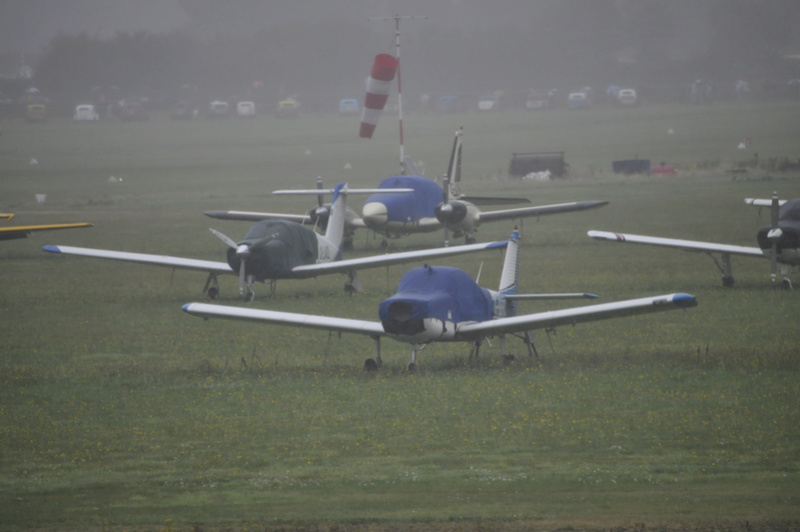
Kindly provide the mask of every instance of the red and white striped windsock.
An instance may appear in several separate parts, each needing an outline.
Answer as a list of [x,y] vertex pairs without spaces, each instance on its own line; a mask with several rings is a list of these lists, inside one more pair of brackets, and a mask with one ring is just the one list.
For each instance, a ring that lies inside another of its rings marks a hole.
[[399,65],[399,60],[394,56],[387,54],[380,54],[375,57],[370,76],[367,82],[367,89],[365,101],[362,111],[359,137],[364,138],[371,138],[380,115],[386,103],[394,77]]

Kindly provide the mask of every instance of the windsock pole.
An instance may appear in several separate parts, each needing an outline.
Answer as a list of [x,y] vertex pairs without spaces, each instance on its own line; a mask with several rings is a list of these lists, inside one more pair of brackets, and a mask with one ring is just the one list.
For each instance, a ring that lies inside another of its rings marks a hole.
[[[398,63],[397,75],[398,91],[398,107],[399,129],[400,155],[401,174],[405,174],[406,170],[404,150],[403,118],[402,107],[401,71]],[[424,16],[404,16],[397,15],[390,17],[372,17],[367,20],[395,20],[395,39],[396,57],[399,64],[400,56],[400,20],[421,19],[428,18]]]

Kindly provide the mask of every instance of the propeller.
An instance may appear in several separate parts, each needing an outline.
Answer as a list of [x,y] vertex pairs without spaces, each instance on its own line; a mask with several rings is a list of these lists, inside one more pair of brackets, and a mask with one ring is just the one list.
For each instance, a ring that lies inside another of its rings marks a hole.
[[260,238],[251,244],[239,244],[226,235],[210,227],[210,232],[224,243],[230,248],[235,250],[235,254],[239,259],[240,263],[239,274],[239,287],[240,295],[244,296],[246,268],[246,261],[251,255],[253,249],[265,244],[277,237],[278,233],[272,233]]
[[[315,229],[326,230],[330,212],[329,206],[324,203],[325,195],[322,193],[317,194],[318,205],[308,211],[308,214],[314,223]],[[323,183],[322,178],[318,176],[316,180],[316,187],[319,191],[323,189]]]
[[771,228],[767,235],[768,240],[771,242],[771,253],[770,257],[771,277],[772,281],[775,282],[777,278],[777,273],[778,267],[777,263],[778,249],[778,245],[783,235],[783,231],[779,226],[779,213],[780,205],[777,192],[773,192],[771,204]]
[[458,197],[457,185],[460,180],[461,156],[462,147],[461,138],[463,134],[463,127],[456,132],[447,171],[442,178],[443,197],[442,203],[436,206],[434,210],[436,217],[444,226],[445,238],[444,246],[449,246],[449,225],[455,223],[461,222],[467,214],[467,208],[464,203],[459,201],[451,202],[450,197],[451,193]]
[[453,207],[449,202],[449,189],[450,187],[449,178],[446,174],[442,179],[443,195],[442,204],[439,208],[437,214],[441,215],[442,221],[444,228],[444,245],[445,247],[449,246],[448,221],[453,211]]

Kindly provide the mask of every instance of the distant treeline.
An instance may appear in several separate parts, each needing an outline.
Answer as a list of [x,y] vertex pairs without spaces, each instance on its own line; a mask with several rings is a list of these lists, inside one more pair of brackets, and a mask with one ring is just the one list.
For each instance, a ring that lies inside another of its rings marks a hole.
[[[544,2],[533,5],[529,13],[501,26],[448,24],[446,19],[406,22],[402,32],[401,65],[405,95],[413,100],[423,94],[479,94],[500,90],[509,94],[557,87],[566,92],[587,85],[602,91],[609,85],[629,86],[679,96],[698,77],[732,90],[735,79],[747,79],[754,90],[780,91],[790,79],[800,77],[800,61],[784,57],[793,44],[792,21],[798,19],[798,4],[792,0],[721,0],[664,2],[660,0],[613,1],[575,0],[568,2]],[[210,36],[188,30],[166,34],[122,33],[106,39],[84,34],[56,36],[45,48],[35,66],[35,79],[0,89],[12,98],[22,85],[35,85],[44,95],[61,102],[89,101],[97,87],[107,87],[108,97],[145,97],[154,102],[169,102],[184,99],[252,99],[260,103],[273,102],[282,97],[297,95],[306,107],[316,107],[346,97],[361,97],[374,54],[394,51],[394,25],[341,16],[323,20],[295,18],[283,25],[273,23],[256,32]]]

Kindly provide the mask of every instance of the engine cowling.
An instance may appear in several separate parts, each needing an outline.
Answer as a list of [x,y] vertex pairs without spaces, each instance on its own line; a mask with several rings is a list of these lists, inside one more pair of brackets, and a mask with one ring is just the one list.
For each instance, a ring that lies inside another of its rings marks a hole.
[[463,221],[467,215],[469,210],[467,204],[459,201],[449,201],[451,202],[438,204],[434,209],[435,216],[441,223],[449,225],[457,224]]
[[473,235],[477,228],[480,222],[480,211],[472,203],[461,201],[449,201],[451,202],[439,204],[435,209],[435,214],[438,220],[450,230],[454,232],[454,236],[465,235]]

